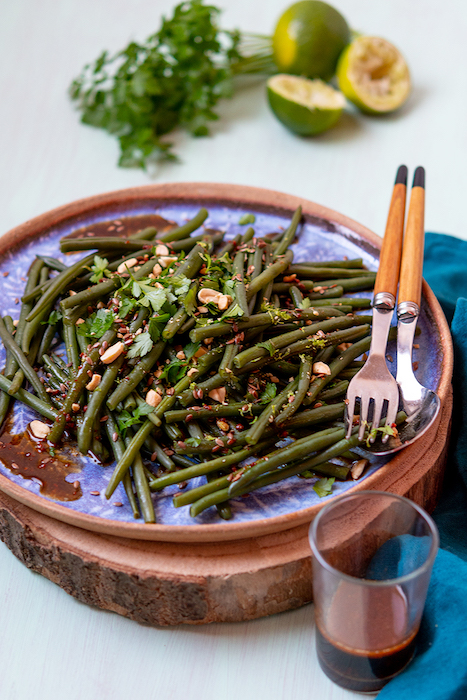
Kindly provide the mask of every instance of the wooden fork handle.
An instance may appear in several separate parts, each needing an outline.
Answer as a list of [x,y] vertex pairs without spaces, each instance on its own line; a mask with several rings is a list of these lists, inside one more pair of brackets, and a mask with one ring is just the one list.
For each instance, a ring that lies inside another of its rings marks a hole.
[[420,307],[424,244],[424,219],[425,197],[425,173],[423,168],[419,167],[415,170],[404,240],[400,276],[398,306],[404,302],[411,302]]
[[398,170],[390,204],[386,227],[381,251],[379,265],[374,290],[374,296],[383,292],[390,293],[395,300],[400,272],[405,212],[407,173],[407,166],[400,166]]

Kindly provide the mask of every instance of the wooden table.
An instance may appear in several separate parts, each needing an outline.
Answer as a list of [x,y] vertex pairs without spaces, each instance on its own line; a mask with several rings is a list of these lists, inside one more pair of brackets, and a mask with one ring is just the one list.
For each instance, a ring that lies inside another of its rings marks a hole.
[[[336,129],[314,141],[298,139],[284,130],[269,113],[262,84],[251,84],[221,107],[221,119],[213,126],[213,138],[194,140],[182,135],[175,139],[183,163],[160,167],[155,181],[210,181],[239,183],[281,190],[313,200],[349,215],[380,234],[384,228],[392,179],[399,164],[405,161],[411,170],[420,163],[427,167],[427,228],[464,237],[465,168],[459,155],[465,148],[466,79],[457,69],[463,55],[467,8],[461,0],[448,0],[441,6],[433,0],[395,0],[383,4],[365,0],[337,0],[333,4],[345,14],[353,28],[389,38],[404,52],[412,70],[415,85],[412,99],[399,115],[376,120],[349,113]],[[313,607],[246,623],[155,629],[80,604],[44,578],[32,574],[2,545],[0,549],[0,663],[2,700],[66,698],[70,700],[120,700],[129,696],[203,700],[266,697],[270,700],[297,699],[343,700],[361,696],[337,688],[320,671],[314,654]],[[105,47],[116,51],[131,37],[141,39],[157,28],[160,14],[170,12],[171,0],[148,3],[141,0],[17,0],[0,6],[1,105],[0,132],[2,138],[0,231],[4,232],[32,216],[80,197],[150,182],[146,173],[116,168],[117,149],[113,140],[103,133],[80,125],[66,96],[66,88],[85,62],[93,59]],[[278,1],[223,0],[222,26],[269,33],[286,3]]]

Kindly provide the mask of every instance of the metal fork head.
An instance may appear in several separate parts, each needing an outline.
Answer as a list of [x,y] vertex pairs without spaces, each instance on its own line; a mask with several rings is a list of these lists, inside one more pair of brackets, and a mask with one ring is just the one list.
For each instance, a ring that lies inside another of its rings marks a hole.
[[[362,369],[352,378],[347,391],[347,414],[348,420],[347,439],[351,434],[356,401],[360,397],[360,408],[359,439],[363,440],[366,427],[370,429],[370,433],[379,427],[383,413],[385,403],[387,403],[385,426],[392,426],[395,422],[399,405],[399,390],[395,379],[388,370],[384,357],[379,354],[371,354]],[[369,422],[370,405],[374,406],[370,427]],[[383,434],[382,441],[386,443],[388,436]],[[375,432],[370,437],[370,442],[374,442]]]

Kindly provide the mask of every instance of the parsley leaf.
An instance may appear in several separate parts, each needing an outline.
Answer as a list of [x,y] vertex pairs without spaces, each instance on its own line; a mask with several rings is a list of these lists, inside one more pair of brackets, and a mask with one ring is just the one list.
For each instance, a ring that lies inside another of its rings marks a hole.
[[245,214],[241,216],[238,223],[241,225],[251,224],[255,223],[256,219],[255,215],[254,215],[250,213],[249,214]]
[[141,417],[149,414],[154,411],[154,408],[148,404],[144,403],[134,409],[132,413],[126,410],[122,410],[118,415],[117,419],[119,431],[123,438],[125,437],[127,429],[133,425],[141,423]]
[[277,392],[276,384],[268,382],[265,389],[262,393],[259,398],[259,403],[264,404],[270,403],[276,396]]
[[214,110],[220,98],[232,96],[234,75],[242,73],[263,72],[275,72],[270,38],[255,37],[256,48],[249,55],[241,54],[239,48],[241,37],[239,32],[219,30],[216,24],[218,9],[199,0],[189,0],[176,6],[171,18],[163,19],[161,28],[143,43],[132,42],[123,50],[114,55],[104,51],[95,62],[84,67],[83,72],[70,86],[70,95],[77,105],[83,123],[104,129],[119,139],[121,153],[118,165],[125,167],[140,167],[144,169],[159,161],[176,160],[171,143],[165,140],[164,136],[180,126],[196,137],[209,134],[208,124],[219,117]]
[[317,493],[317,495],[321,498],[325,497],[331,494],[333,484],[335,480],[334,476],[329,478],[322,478],[317,481],[313,486],[313,490]]
[[94,255],[94,263],[90,269],[94,274],[91,276],[90,281],[95,283],[104,277],[111,277],[111,272],[107,268],[108,264],[108,260],[97,255]]
[[148,327],[148,331],[151,338],[153,342],[157,342],[160,338],[163,330],[167,322],[170,318],[170,314],[166,313],[149,319]]
[[180,360],[174,360],[169,363],[165,365],[162,373],[160,376],[160,380],[166,380],[170,384],[174,384],[178,382],[185,374],[187,370],[187,362]]
[[154,345],[153,341],[149,332],[145,332],[136,336],[134,342],[130,347],[128,353],[128,358],[143,357],[149,353]]
[[271,342],[272,341],[265,341],[263,342],[257,343],[256,346],[259,347],[266,349],[269,353],[271,357],[275,354],[275,349]]
[[43,321],[41,321],[41,325],[45,325],[47,324],[51,325],[55,325],[58,321],[62,319],[62,314],[57,310],[52,310],[47,320]]
[[106,309],[99,309],[99,310],[87,318],[84,322],[76,327],[78,334],[91,338],[100,338],[105,332],[111,328],[116,318],[114,313]]

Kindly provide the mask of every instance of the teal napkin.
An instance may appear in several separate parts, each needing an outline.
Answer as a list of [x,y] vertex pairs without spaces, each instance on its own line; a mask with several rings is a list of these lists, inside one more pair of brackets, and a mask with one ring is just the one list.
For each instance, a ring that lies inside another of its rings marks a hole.
[[440,302],[451,325],[454,348],[454,407],[451,445],[441,500],[433,515],[440,532],[441,548],[435,561],[414,660],[406,670],[384,687],[378,696],[379,700],[467,700],[467,242],[450,236],[427,232],[425,246],[424,276]]

